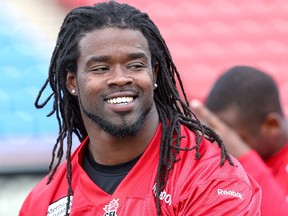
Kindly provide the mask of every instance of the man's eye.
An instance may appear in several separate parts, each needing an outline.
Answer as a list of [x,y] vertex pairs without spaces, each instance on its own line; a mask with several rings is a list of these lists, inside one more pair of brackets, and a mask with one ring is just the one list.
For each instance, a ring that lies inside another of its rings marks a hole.
[[109,67],[105,67],[101,66],[103,67],[95,67],[90,69],[90,71],[102,73],[103,72],[105,72],[109,70]]
[[130,69],[135,70],[139,70],[145,67],[143,66],[145,65],[138,63],[140,64],[132,64],[127,67]]

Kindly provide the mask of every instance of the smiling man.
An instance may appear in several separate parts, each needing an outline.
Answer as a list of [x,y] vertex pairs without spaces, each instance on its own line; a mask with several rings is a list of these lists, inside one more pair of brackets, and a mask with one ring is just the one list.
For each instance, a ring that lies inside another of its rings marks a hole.
[[[239,162],[228,154],[219,137],[213,130],[202,125],[191,111],[186,98],[182,100],[176,86],[177,81],[182,86],[180,76],[172,60],[167,47],[157,28],[147,15],[126,4],[111,2],[76,8],[67,15],[61,28],[52,58],[48,77],[36,100],[36,107],[43,108],[51,98],[54,104],[51,114],[55,114],[59,123],[59,132],[53,152],[49,175],[36,186],[27,197],[20,211],[19,216],[60,215],[80,216],[87,215],[99,216],[150,215],[241,215],[254,216],[260,214],[261,190],[253,178],[246,174]],[[49,83],[54,93],[45,100],[43,104],[39,104],[42,93]],[[75,151],[71,152],[73,134],[77,135],[81,143]],[[64,152],[64,144],[67,144],[66,161],[60,165]],[[211,144],[215,140],[219,146]],[[182,87],[181,94],[186,95]]]

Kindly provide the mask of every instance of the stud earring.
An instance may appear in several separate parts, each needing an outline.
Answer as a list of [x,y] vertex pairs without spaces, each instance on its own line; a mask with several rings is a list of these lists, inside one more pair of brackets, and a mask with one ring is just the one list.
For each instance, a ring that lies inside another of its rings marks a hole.
[[72,94],[75,94],[76,92],[75,88],[74,90],[73,88],[71,91]]
[[158,86],[156,82],[154,85],[154,89],[156,89]]

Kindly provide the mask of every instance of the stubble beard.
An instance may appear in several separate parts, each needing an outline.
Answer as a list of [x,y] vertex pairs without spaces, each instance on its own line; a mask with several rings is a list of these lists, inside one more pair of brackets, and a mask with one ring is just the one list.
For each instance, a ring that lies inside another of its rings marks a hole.
[[83,105],[81,101],[82,100],[79,100],[81,108],[82,108],[84,114],[90,119],[107,133],[108,133],[113,136],[117,137],[136,136],[139,132],[143,125],[148,115],[152,109],[152,102],[151,104],[143,113],[137,120],[137,121],[132,124],[128,124],[124,119],[126,114],[124,112],[122,115],[122,123],[117,125],[112,123],[112,122],[105,119],[86,110]]

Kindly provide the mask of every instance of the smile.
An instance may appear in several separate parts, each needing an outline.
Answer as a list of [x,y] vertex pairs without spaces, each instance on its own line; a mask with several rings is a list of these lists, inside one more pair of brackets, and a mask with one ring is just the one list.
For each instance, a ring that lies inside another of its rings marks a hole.
[[109,104],[127,104],[133,101],[133,97],[118,97],[116,98],[108,99],[107,102]]

